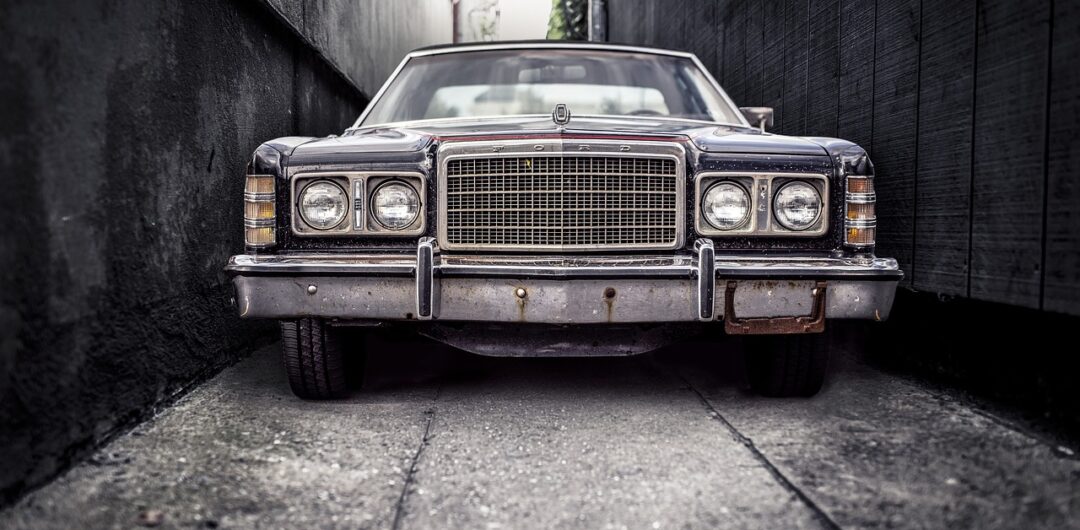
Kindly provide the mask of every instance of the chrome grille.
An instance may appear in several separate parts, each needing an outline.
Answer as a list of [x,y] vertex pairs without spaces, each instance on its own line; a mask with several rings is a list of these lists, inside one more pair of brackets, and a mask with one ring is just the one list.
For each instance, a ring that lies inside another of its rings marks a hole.
[[679,216],[681,200],[680,166],[674,157],[644,156],[591,156],[550,154],[537,156],[503,156],[456,158],[448,160],[445,166],[443,202],[445,226],[443,244],[449,248],[474,249],[657,249],[673,248],[680,242]]

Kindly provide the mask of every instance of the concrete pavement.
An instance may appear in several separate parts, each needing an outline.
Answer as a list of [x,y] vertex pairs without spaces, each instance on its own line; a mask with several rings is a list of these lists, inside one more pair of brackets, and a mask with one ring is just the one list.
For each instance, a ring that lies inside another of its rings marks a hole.
[[1074,527],[1080,525],[1080,463],[1072,448],[1038,438],[1017,426],[954,396],[867,367],[848,354],[837,359],[829,386],[814,400],[757,398],[743,390],[734,353],[691,343],[643,357],[606,359],[493,359],[470,356],[426,342],[375,344],[384,354],[367,362],[364,390],[339,403],[302,402],[289,393],[275,347],[264,349],[192,392],[173,407],[103,448],[97,455],[0,515],[0,528],[127,528],[149,523],[164,528],[438,528],[589,528]]

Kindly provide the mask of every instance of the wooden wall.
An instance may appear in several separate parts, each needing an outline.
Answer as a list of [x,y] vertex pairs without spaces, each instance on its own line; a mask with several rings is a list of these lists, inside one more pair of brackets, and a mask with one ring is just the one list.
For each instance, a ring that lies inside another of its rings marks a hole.
[[905,285],[913,289],[1080,315],[1080,89],[1080,0],[959,0],[948,2],[905,0],[608,0],[609,40],[696,52],[738,104],[772,106],[776,113],[776,132],[783,134],[837,136],[857,142],[869,150],[877,168],[879,254],[897,257],[906,273]]

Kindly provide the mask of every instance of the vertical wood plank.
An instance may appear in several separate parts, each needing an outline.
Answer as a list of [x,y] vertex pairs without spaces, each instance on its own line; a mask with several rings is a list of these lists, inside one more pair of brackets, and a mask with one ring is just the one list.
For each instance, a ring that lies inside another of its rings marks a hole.
[[692,41],[684,29],[687,23],[686,12],[682,9],[673,9],[667,3],[652,1],[655,25],[653,29],[655,46],[666,49],[685,51],[690,51],[688,46]]
[[784,93],[785,118],[783,126],[777,130],[785,135],[806,135],[806,119],[808,39],[808,0],[786,0],[784,18],[785,26],[785,60]]
[[763,78],[764,74],[763,47],[763,23],[762,0],[747,0],[746,33],[745,43],[746,55],[746,76],[745,101],[737,102],[744,106],[759,106],[763,104]]
[[974,76],[976,0],[956,2],[924,2],[918,135],[918,163],[914,177],[916,181],[916,232],[914,274],[914,287],[921,290],[966,297],[968,288],[968,262],[970,222],[971,152]]
[[873,157],[872,135],[874,84],[874,64],[876,9],[874,2],[863,0],[840,0],[840,60],[837,135],[860,145]]
[[1080,0],[1055,0],[1054,6],[1049,97],[1047,201],[1046,222],[1047,229],[1044,268],[1043,309],[1080,315],[1080,200],[1080,67],[1077,59],[1080,55]]
[[918,94],[920,0],[895,0],[878,4],[874,67],[873,145],[875,157],[878,229],[877,234],[879,254],[896,258],[906,272],[904,282],[910,284],[912,276],[915,198],[915,152]]
[[736,103],[744,106],[747,99],[745,89],[746,85],[745,14],[746,0],[730,0],[721,7],[719,22],[724,38],[723,68],[724,88]]
[[783,18],[784,12],[784,0],[763,0],[763,79],[764,83],[762,105],[774,108],[774,126],[776,130],[781,130],[785,119],[784,96],[785,49],[784,45],[785,38]]
[[970,294],[973,298],[1038,308],[1040,299],[1044,178],[1045,104],[1047,91],[1049,3],[1036,0],[980,0],[976,78]]
[[807,120],[805,135],[836,137],[837,129],[839,63],[839,0],[810,0],[809,9],[809,48],[806,116]]
[[690,42],[686,50],[696,54],[708,70],[715,75],[718,68],[717,55],[717,36],[716,15],[717,3],[713,0],[692,0],[685,3],[687,10],[684,14],[685,18],[683,33],[683,38]]

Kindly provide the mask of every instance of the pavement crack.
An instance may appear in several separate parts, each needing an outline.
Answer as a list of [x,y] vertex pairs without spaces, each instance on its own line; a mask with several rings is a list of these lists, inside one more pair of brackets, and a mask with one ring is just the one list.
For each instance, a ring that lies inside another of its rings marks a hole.
[[396,504],[394,516],[391,528],[394,530],[399,530],[402,526],[410,491],[415,482],[415,477],[418,463],[422,456],[425,449],[429,443],[431,427],[434,421],[436,415],[437,409],[435,405],[441,393],[441,387],[438,387],[432,399],[431,407],[424,412],[427,417],[421,439],[411,459],[410,465],[400,494]]
[[675,375],[686,384],[686,387],[696,395],[704,406],[718,422],[720,422],[733,437],[737,441],[747,448],[755,460],[761,464],[785,490],[792,494],[808,507],[823,526],[830,529],[839,529],[840,527],[831,517],[778,469],[755,445],[752,440],[744,435],[713,406],[701,391],[694,387],[692,383],[680,374]]

